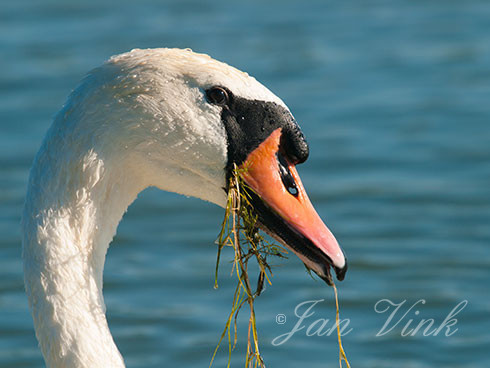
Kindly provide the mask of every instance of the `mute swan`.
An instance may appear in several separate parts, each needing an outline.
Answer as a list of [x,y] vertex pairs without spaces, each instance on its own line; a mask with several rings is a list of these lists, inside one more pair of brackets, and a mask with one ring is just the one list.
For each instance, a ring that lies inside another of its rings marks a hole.
[[294,252],[311,269],[327,282],[331,283],[330,266],[334,268],[339,279],[343,279],[347,266],[342,250],[313,208],[303,188],[295,167],[308,157],[308,146],[302,133],[284,102],[249,75],[205,55],[178,49],[134,50],[114,57],[100,67],[93,70],[72,93],[49,129],[31,169],[22,223],[25,284],[36,333],[47,367],[125,367],[108,328],[102,291],[105,255],[122,215],[140,191],[149,186],[194,197],[225,207],[227,179],[233,163],[247,167],[244,179],[254,191],[253,205],[262,227]]

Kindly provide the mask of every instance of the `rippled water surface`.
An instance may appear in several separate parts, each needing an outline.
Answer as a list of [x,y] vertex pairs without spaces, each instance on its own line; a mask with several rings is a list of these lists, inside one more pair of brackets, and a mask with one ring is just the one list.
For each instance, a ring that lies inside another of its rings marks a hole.
[[[212,1],[21,1],[3,1],[0,8],[0,367],[43,367],[23,289],[19,222],[29,167],[54,114],[83,75],[112,55],[137,47],[191,47],[249,72],[283,98],[299,121],[310,143],[310,159],[299,169],[314,205],[336,235],[349,257],[350,269],[344,282],[340,284],[342,317],[350,319],[351,332],[343,339],[352,367],[478,367],[490,366],[490,274],[490,5],[484,1],[276,1],[260,2]],[[234,284],[224,263],[219,290],[212,289],[216,250],[214,243],[224,211],[210,204],[151,189],[143,192],[126,214],[108,254],[105,273],[105,294],[110,328],[129,367],[207,367],[229,311]],[[307,328],[318,318],[334,319],[332,290],[308,277],[300,261],[292,257],[276,268],[273,283],[256,303],[260,339],[268,367],[338,367],[336,336],[308,336],[304,328],[279,347],[272,344],[274,338],[291,330],[297,321],[293,311],[300,302],[325,298],[304,323]],[[425,318],[434,318],[437,328],[456,305],[466,299],[468,305],[457,315],[452,337],[444,337],[445,329],[436,336],[402,336],[402,327],[412,319],[413,326]],[[375,337],[389,316],[376,313],[373,306],[381,299],[403,304],[392,324],[414,303],[423,299],[396,327],[382,337]],[[247,313],[242,314],[238,351],[233,357],[232,366],[242,366]],[[215,366],[225,366],[227,354],[223,348]],[[285,314],[286,323],[276,324],[276,314]]]

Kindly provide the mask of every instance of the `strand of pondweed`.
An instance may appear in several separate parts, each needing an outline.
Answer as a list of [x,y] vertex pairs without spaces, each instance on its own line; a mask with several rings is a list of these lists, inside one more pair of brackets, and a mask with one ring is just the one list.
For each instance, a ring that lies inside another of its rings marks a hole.
[[350,365],[348,361],[344,350],[342,345],[340,327],[339,309],[338,294],[337,289],[334,283],[332,283],[332,286],[334,290],[335,299],[336,307],[336,323],[338,339],[339,351],[339,362],[340,368],[342,368],[342,360],[346,361],[347,368],[350,368]]
[[[232,246],[234,250],[233,271],[237,276],[238,280],[233,299],[231,311],[226,322],[225,327],[214,352],[210,365],[211,366],[223,339],[227,334],[229,355],[227,367],[231,366],[231,354],[237,344],[237,319],[239,311],[246,302],[249,306],[250,312],[245,363],[245,367],[266,367],[260,354],[254,307],[254,300],[260,293],[266,280],[270,284],[271,269],[266,260],[267,256],[271,255],[283,257],[287,251],[281,247],[268,242],[258,233],[257,218],[253,213],[248,188],[241,178],[241,170],[235,167],[229,183],[228,197],[225,215],[217,242],[218,248],[217,261],[215,275],[215,287],[219,286],[217,280],[221,252],[224,246]],[[248,274],[248,262],[251,258],[256,260],[260,271],[256,289],[253,293]],[[232,336],[232,321],[233,323],[233,339]]]
[[[266,260],[268,255],[283,257],[287,252],[284,248],[268,242],[258,233],[257,218],[253,213],[248,190],[252,190],[243,181],[240,175],[243,169],[238,169],[235,165],[229,184],[227,204],[225,211],[225,215],[217,241],[218,249],[215,276],[215,288],[218,288],[218,272],[221,253],[224,246],[231,246],[234,250],[232,273],[236,273],[238,280],[233,297],[232,308],[211,360],[210,368],[213,362],[222,341],[227,334],[228,340],[228,368],[231,364],[231,355],[237,343],[237,320],[239,312],[246,302],[249,306],[250,312],[245,363],[245,368],[260,367],[265,367],[259,348],[254,307],[254,300],[260,294],[265,280],[270,284],[271,269]],[[339,351],[339,363],[342,368],[342,360],[346,362],[347,368],[350,368],[341,340],[339,321],[339,307],[337,289],[333,283],[336,306],[336,317]],[[248,262],[251,258],[255,258],[260,270],[256,291],[252,292],[248,271]],[[232,323],[233,325],[233,339],[232,336]]]

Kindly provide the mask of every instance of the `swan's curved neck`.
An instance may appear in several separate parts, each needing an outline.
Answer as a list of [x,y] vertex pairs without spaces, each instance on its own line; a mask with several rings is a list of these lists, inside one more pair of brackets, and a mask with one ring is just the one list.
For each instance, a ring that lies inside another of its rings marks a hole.
[[114,343],[107,324],[102,289],[103,270],[106,252],[119,222],[127,208],[144,186],[118,168],[117,162],[106,162],[91,150],[76,152],[72,146],[60,151],[58,146],[56,150],[46,143],[36,159],[31,174],[23,219],[23,253],[26,289],[38,339],[48,367],[125,367],[122,358]]

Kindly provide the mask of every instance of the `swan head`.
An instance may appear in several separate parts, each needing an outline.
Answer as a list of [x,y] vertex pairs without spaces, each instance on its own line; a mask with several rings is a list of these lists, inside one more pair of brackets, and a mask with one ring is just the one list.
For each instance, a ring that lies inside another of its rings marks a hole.
[[226,204],[228,179],[235,165],[243,170],[243,178],[252,190],[252,203],[262,228],[293,251],[306,265],[328,283],[332,282],[330,268],[335,269],[338,279],[343,279],[347,266],[344,255],[336,240],[315,211],[308,198],[295,167],[308,158],[308,145],[297,123],[284,103],[270,91],[251,76],[206,55],[178,49],[153,49],[149,50],[136,50],[116,56],[90,73],[73,93],[56,121],[76,134],[75,144],[89,144],[96,156],[116,169],[119,180],[132,181],[139,187],[155,186],[164,190],[200,198],[222,206]]

